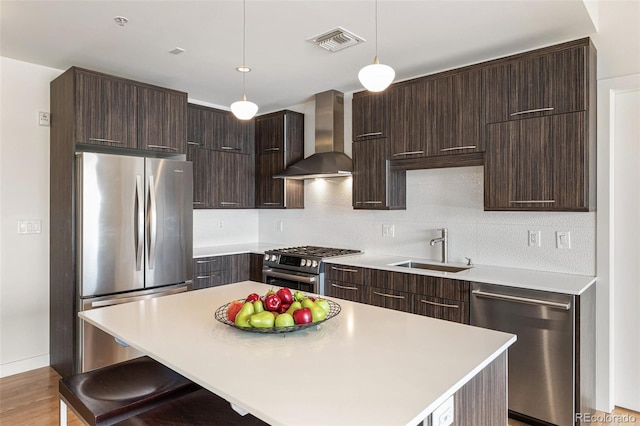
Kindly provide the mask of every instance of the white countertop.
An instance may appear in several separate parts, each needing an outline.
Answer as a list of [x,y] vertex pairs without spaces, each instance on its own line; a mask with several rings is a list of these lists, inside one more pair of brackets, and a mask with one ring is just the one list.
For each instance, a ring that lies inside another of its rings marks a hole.
[[272,286],[246,281],[239,283],[81,312],[80,317],[132,346],[270,424],[299,425],[416,425],[463,385],[516,341],[513,335],[337,299],[343,310],[337,316],[318,326],[284,335],[249,333],[215,321],[214,312],[219,306],[254,292],[263,294]]
[[286,246],[285,244],[257,243],[248,243],[244,244],[227,245],[203,247],[193,247],[193,257],[196,258],[238,254],[247,253],[264,254],[265,251],[273,249],[282,248]]
[[[439,264],[438,260],[414,258],[412,257],[369,254],[364,254],[328,259],[324,262],[360,267],[379,269],[397,272],[443,277],[468,281],[482,282],[521,288],[554,292],[575,295],[579,295],[591,285],[595,283],[597,278],[593,276],[560,273],[480,265],[475,265],[470,269],[455,273],[434,271],[396,266],[391,265],[410,260],[425,263]],[[448,265],[459,266],[466,266],[460,263],[451,263]]]

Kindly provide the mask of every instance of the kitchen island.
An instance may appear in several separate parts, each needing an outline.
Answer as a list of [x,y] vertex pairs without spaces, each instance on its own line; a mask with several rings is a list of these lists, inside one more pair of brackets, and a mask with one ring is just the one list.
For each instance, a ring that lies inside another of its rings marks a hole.
[[317,326],[287,334],[265,334],[245,332],[219,322],[213,316],[219,306],[254,292],[264,294],[271,286],[249,281],[240,283],[81,312],[80,317],[169,367],[240,408],[271,424],[292,425],[416,425],[429,418],[430,414],[450,397],[454,396],[456,425],[506,424],[506,350],[517,338],[512,335],[336,299],[343,309],[339,315]]

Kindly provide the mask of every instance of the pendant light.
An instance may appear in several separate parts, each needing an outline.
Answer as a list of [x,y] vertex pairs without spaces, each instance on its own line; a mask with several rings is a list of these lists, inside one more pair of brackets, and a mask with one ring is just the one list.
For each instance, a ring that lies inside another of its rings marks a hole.
[[235,69],[243,74],[243,92],[242,99],[231,104],[230,108],[233,114],[240,120],[248,120],[254,117],[258,110],[258,106],[254,102],[247,101],[245,89],[245,74],[250,71],[250,68],[246,67],[245,61],[246,19],[246,0],[243,0],[243,55],[242,66]]
[[395,76],[395,72],[392,67],[379,63],[378,56],[378,9],[377,0],[375,0],[375,55],[373,63],[362,68],[358,74],[358,78],[361,84],[368,90],[372,92],[379,92],[384,90],[392,83]]

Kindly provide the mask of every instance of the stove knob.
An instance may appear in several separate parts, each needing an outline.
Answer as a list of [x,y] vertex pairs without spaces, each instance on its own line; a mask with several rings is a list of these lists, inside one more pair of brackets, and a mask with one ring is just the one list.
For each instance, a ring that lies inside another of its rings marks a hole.
[[277,256],[274,254],[272,254],[271,257],[271,261],[274,262],[277,260]]
[[306,264],[306,266],[311,267],[312,263],[312,260],[311,259],[307,259]]
[[313,260],[312,264],[310,265],[315,268],[316,267],[318,266],[318,262],[317,260]]
[[307,265],[307,260],[305,259],[301,259],[301,266],[303,267]]
[[270,257],[269,254],[265,254],[264,256],[264,260],[267,261],[268,261]]

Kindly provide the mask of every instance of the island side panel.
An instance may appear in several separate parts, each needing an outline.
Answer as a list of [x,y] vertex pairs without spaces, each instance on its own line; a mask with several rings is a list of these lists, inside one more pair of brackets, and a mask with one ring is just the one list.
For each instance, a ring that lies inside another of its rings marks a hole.
[[[508,425],[507,398],[507,351],[505,351],[475,376],[454,394],[454,426],[502,425]],[[431,416],[424,422],[424,426],[430,426],[432,422]]]

